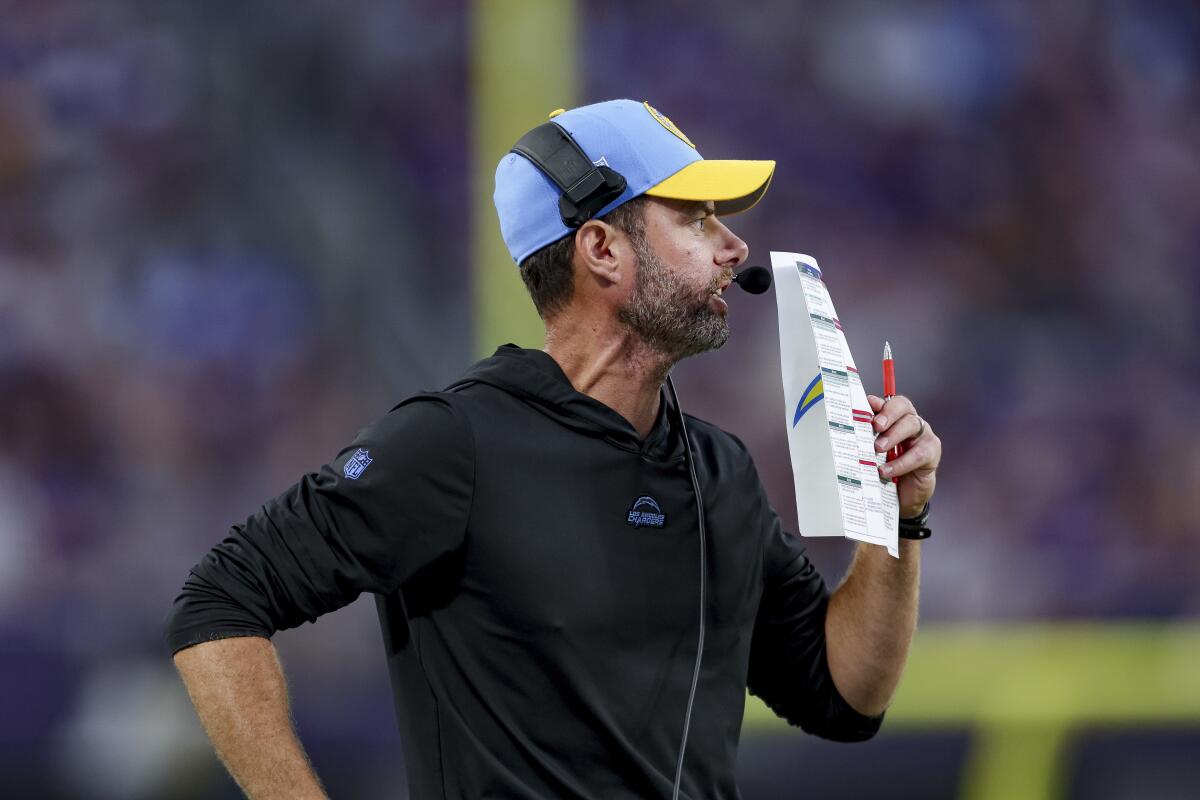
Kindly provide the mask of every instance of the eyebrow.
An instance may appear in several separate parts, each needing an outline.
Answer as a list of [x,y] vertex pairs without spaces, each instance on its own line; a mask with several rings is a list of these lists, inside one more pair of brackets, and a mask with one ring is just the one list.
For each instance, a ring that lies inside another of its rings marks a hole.
[[685,213],[690,214],[698,212],[703,212],[710,215],[715,214],[715,203],[712,201],[693,201],[688,204]]

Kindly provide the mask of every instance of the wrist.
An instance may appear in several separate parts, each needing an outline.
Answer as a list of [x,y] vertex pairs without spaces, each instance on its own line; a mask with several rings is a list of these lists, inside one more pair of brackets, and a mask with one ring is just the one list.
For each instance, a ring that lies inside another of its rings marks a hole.
[[899,520],[899,535],[901,539],[918,540],[929,538],[931,531],[928,525],[930,506],[927,502],[913,514],[910,510],[905,510]]

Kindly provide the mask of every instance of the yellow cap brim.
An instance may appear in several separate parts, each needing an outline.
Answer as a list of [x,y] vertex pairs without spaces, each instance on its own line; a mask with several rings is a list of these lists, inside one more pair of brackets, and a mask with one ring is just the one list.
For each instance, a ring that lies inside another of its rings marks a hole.
[[744,212],[754,206],[765,194],[775,170],[776,162],[772,160],[699,160],[689,164],[665,180],[645,191],[646,195],[671,199],[714,202],[716,215],[722,216]]

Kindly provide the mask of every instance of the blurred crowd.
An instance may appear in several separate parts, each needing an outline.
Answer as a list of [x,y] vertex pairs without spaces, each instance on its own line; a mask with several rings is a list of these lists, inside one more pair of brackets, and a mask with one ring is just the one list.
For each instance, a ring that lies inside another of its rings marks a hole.
[[[468,232],[470,119],[469,4],[415,0],[342,3],[0,2],[0,681],[16,693],[0,716],[0,775],[19,786],[36,764],[54,765],[62,796],[140,797],[174,780],[173,796],[202,796],[177,767],[181,753],[201,752],[159,638],[162,620],[189,566],[236,521],[320,463],[406,393],[446,384],[474,358]],[[579,4],[580,102],[619,97],[651,100],[710,157],[776,158],[780,165],[765,202],[731,224],[763,264],[770,249],[806,252],[818,258],[870,392],[881,389],[874,365],[886,338],[895,350],[899,385],[942,438],[945,450],[924,566],[924,620],[1189,617],[1200,609],[1200,426],[1185,405],[1200,378],[1200,8],[1181,2],[753,2],[704,5],[673,2]],[[747,441],[780,514],[795,523],[772,300],[733,297],[731,343],[678,369],[684,405]],[[280,636],[296,682],[339,681],[336,703],[296,687],[298,721],[331,747],[395,737],[372,608],[362,602],[308,636]],[[847,561],[849,546],[820,539],[810,548],[831,581]]]

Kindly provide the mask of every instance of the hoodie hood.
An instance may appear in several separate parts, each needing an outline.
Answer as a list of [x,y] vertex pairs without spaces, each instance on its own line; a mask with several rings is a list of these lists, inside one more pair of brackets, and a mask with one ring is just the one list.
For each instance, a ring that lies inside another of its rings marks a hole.
[[521,400],[562,425],[583,434],[603,438],[614,446],[658,460],[683,459],[683,452],[677,436],[672,435],[674,410],[668,411],[670,401],[667,393],[660,387],[660,402],[658,415],[646,439],[642,440],[630,422],[607,405],[575,389],[557,362],[542,350],[525,349],[512,344],[504,344],[490,357],[477,362],[457,381],[447,387],[447,391],[454,391],[473,384],[484,384],[505,392]]

